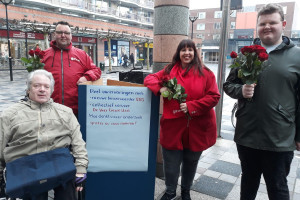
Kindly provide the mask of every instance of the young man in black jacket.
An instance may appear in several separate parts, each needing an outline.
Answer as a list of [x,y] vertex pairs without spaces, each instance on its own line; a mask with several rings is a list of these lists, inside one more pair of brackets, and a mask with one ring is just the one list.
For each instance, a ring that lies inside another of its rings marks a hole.
[[[254,44],[259,44],[266,48],[268,55],[269,53],[268,65],[262,72],[258,78],[257,84],[245,85],[237,76],[238,69],[232,69],[226,81],[223,86],[225,91],[229,96],[238,100],[238,109],[236,113],[237,121],[234,139],[236,143],[242,169],[241,188],[241,200],[255,200],[259,186],[262,173],[266,183],[268,194],[270,200],[289,200],[289,191],[287,183],[287,178],[295,149],[300,150],[300,134],[299,97],[300,71],[300,49],[296,47],[288,37],[282,36],[286,23],[284,19],[284,14],[281,6],[276,4],[267,4],[258,12],[257,23],[257,31],[259,38],[254,40]],[[251,101],[247,100],[251,97]]]

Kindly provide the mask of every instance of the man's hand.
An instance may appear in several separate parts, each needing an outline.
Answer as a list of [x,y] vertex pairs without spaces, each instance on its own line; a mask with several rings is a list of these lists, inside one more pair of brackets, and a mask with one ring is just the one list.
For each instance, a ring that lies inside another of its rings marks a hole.
[[296,142],[296,150],[299,151],[300,151],[300,142]]
[[87,175],[85,174],[81,174],[77,173],[76,176],[75,182],[76,190],[78,191],[82,191],[86,181]]
[[242,88],[242,93],[244,98],[252,98],[254,93],[254,89],[256,85],[257,84],[250,84],[252,85],[244,84]]
[[78,85],[82,83],[87,82],[87,81],[86,77],[82,76],[77,82],[77,86]]

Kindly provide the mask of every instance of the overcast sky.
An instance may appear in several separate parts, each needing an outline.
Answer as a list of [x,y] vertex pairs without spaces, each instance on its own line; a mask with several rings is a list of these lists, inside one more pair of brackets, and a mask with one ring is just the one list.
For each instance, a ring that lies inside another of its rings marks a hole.
[[[201,0],[190,0],[190,8],[191,10],[195,9],[212,8],[216,8],[220,7],[220,0],[209,0],[205,1]],[[243,2],[243,6],[253,6],[257,4],[278,3],[281,2],[295,2],[300,0],[262,0],[242,0]]]

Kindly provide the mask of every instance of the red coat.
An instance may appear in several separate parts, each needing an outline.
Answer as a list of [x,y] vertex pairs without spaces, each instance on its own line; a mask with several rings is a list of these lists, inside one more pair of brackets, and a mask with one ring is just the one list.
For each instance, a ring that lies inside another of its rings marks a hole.
[[[183,150],[183,148],[187,148],[193,151],[202,151],[215,144],[217,136],[216,119],[214,108],[218,103],[220,96],[214,74],[208,68],[204,67],[203,72],[204,75],[200,76],[198,71],[190,70],[187,75],[183,76],[185,69],[182,69],[181,66],[175,65],[168,76],[168,79],[176,77],[179,83],[185,88],[187,95],[186,103],[190,114],[192,118],[189,122],[179,107],[179,103],[175,100],[169,100],[164,97],[163,110],[163,114],[160,123],[160,142],[163,147],[170,150]],[[163,69],[157,73],[148,75],[144,81],[144,85],[148,87],[154,94],[158,95],[161,87],[161,80],[165,79],[166,75]]]
[[52,97],[55,102],[63,104],[73,109],[74,114],[78,114],[78,87],[77,82],[83,75],[89,81],[94,81],[100,78],[101,74],[101,70],[96,66],[86,52],[80,49],[73,47],[71,42],[68,48],[63,50],[57,47],[55,41],[52,41],[50,45],[52,46],[46,50],[42,62],[45,63],[44,69],[52,73],[55,81],[54,91],[51,97]]

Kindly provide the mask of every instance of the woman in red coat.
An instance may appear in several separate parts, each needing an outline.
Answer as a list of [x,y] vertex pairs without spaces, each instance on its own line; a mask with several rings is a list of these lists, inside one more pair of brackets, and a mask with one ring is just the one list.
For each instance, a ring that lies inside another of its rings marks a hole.
[[[218,103],[220,96],[213,72],[203,65],[196,50],[195,43],[191,40],[182,40],[178,46],[176,52],[173,57],[172,63],[168,65],[162,70],[154,74],[148,75],[144,81],[144,85],[150,89],[154,94],[158,95],[169,89],[163,86],[162,82],[176,77],[179,84],[184,87],[187,95],[186,102],[179,104],[177,100],[164,98],[163,109],[163,114],[160,123],[160,142],[162,146],[166,191],[161,200],[174,199],[176,196],[176,190],[178,179],[180,172],[180,166],[182,163],[181,195],[183,200],[190,200],[190,189],[196,172],[198,161],[201,155],[202,151],[210,147],[215,144],[217,136],[216,123],[216,118],[214,108]],[[191,116],[191,120],[186,117],[187,112]]]

